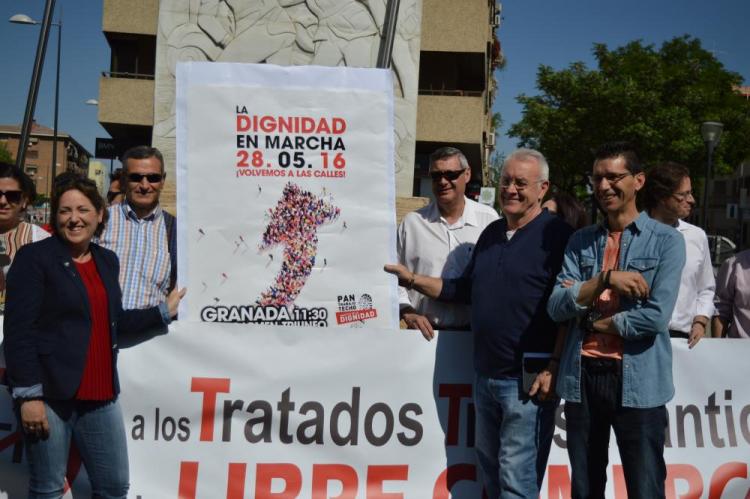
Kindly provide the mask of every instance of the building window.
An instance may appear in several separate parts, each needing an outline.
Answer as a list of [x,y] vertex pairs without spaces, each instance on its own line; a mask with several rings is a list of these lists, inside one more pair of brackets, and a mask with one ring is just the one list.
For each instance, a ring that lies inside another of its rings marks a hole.
[[132,77],[136,78],[149,76],[153,77],[155,69],[156,37],[150,36],[131,36],[123,37],[114,36],[110,37],[111,57],[110,69],[114,76],[121,77]]
[[471,52],[444,52],[422,51],[420,55],[419,82],[419,95],[481,96],[486,87],[485,54],[480,52],[475,53]]
[[36,150],[27,150],[26,154],[26,158],[29,159],[38,159],[38,151]]
[[36,177],[38,169],[37,166],[33,165],[26,165],[25,169],[27,174],[33,179]]

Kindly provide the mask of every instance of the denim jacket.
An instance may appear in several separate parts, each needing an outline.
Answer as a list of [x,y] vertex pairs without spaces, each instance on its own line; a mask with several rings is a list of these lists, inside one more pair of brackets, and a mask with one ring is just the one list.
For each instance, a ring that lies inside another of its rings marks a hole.
[[[649,408],[663,405],[671,399],[674,393],[672,374],[672,354],[668,325],[677,297],[682,269],[686,258],[684,238],[673,228],[652,219],[644,212],[622,231],[619,270],[640,272],[648,284],[650,292],[647,299],[639,300],[621,297],[620,311],[613,316],[613,322],[623,341],[622,384],[622,406],[636,408]],[[593,225],[577,231],[568,242],[561,271],[548,303],[548,313],[555,322],[569,321],[569,328],[561,355],[557,386],[557,393],[566,400],[577,402],[581,400],[580,387],[581,349],[585,332],[580,329],[577,319],[587,313],[588,307],[577,304],[576,300],[582,284],[600,272],[608,231],[606,225]],[[574,281],[572,287],[566,288],[561,284],[566,280]]]

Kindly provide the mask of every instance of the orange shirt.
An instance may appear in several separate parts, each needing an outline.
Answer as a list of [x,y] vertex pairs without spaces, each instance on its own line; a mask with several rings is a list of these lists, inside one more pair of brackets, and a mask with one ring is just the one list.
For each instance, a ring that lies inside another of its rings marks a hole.
[[[581,354],[587,357],[622,359],[623,341],[620,336],[602,333],[589,333],[584,338]],[[607,239],[602,264],[602,272],[618,269],[622,232],[610,232]],[[599,312],[603,318],[610,317],[619,311],[619,296],[614,290],[607,288],[596,299],[593,306],[595,310]]]

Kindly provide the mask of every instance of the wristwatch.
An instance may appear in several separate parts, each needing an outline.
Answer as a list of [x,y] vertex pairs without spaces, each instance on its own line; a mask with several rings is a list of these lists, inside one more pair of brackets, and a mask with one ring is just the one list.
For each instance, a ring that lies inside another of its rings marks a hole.
[[31,401],[43,400],[43,396],[28,396],[26,397],[16,397],[14,400],[15,405],[20,408],[23,403]]
[[602,313],[595,309],[591,309],[582,319],[581,324],[581,328],[586,331],[591,332],[595,332],[594,323],[602,318]]

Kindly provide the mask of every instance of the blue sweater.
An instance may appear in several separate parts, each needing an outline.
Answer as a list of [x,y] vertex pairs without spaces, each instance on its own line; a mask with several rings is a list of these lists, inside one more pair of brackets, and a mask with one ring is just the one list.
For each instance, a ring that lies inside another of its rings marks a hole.
[[573,229],[558,217],[545,211],[516,232],[509,241],[506,236],[507,224],[505,219],[495,221],[484,230],[475,246],[471,260],[461,278],[444,280],[440,300],[471,304],[471,323],[474,336],[474,358],[476,371],[481,375],[494,378],[517,377],[521,375],[521,360],[524,352],[551,352],[554,346],[557,327],[546,311],[547,302],[562,264],[565,247]]

